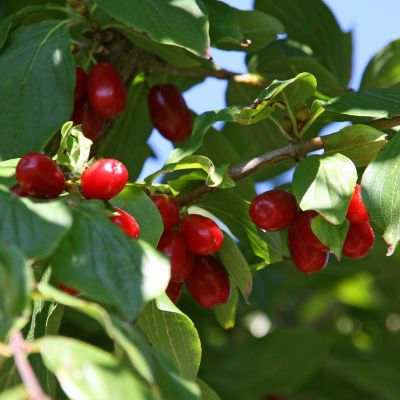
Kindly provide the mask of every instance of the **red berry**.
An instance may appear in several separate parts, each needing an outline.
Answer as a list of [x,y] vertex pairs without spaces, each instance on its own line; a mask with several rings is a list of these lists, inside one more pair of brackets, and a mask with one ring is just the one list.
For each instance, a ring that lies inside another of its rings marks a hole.
[[10,188],[10,191],[15,195],[21,197],[25,197],[30,195],[24,190],[20,184],[17,184]]
[[128,172],[125,166],[120,161],[113,159],[103,159],[96,162],[86,169],[82,175],[81,180],[81,186],[83,194],[87,199],[95,199],[108,200],[116,196],[125,186],[128,180]]
[[230,294],[230,284],[228,276],[225,270],[219,262],[214,258],[210,256],[203,257],[195,257],[194,266],[193,271],[186,281],[186,284],[190,293],[197,303],[204,307],[209,308],[226,303]]
[[311,225],[313,218],[319,214],[314,211],[305,211],[297,214],[295,221],[298,230],[300,235],[305,243],[309,246],[316,250],[324,252],[329,251],[329,248],[322,243],[314,233],[312,229]]
[[32,152],[27,154],[21,158],[16,167],[16,173],[19,184],[28,195],[39,198],[57,198],[63,191],[65,182],[63,174],[57,164],[46,155]]
[[250,217],[257,226],[268,231],[278,231],[289,226],[295,217],[297,210],[295,197],[291,194],[283,190],[277,189],[275,190],[267,191],[255,197],[252,202],[250,208]]
[[181,233],[169,230],[166,230],[162,235],[157,248],[162,252],[167,255],[170,259],[171,271],[171,281],[179,283],[184,281],[190,274],[193,268],[193,262],[190,262],[190,255],[187,261],[188,255],[183,238]]
[[354,192],[350,201],[349,206],[346,217],[351,224],[357,224],[361,223],[368,222],[370,218],[369,214],[365,207],[361,194],[361,188],[359,184],[356,184]]
[[311,247],[307,245],[298,229],[297,225],[294,221],[289,227],[288,232],[288,246],[290,254],[294,263],[298,269],[307,274],[319,271],[323,269],[326,265],[329,257],[329,253],[316,250]]
[[97,63],[91,70],[88,77],[87,86],[87,96],[90,103],[94,110],[101,116],[105,118],[114,118],[125,109],[127,101],[125,87],[120,75],[112,65],[108,63]]
[[343,255],[355,259],[359,259],[365,257],[369,253],[373,246],[375,241],[375,236],[371,226],[368,222],[365,222],[360,224],[350,224],[349,230],[346,237],[343,247]]
[[181,294],[182,287],[182,283],[178,283],[170,281],[166,290],[166,293],[172,302],[175,304],[178,302]]
[[179,207],[176,201],[173,197],[163,194],[151,195],[151,199],[154,203],[158,209],[162,219],[164,225],[164,229],[169,229],[173,227],[179,220]]
[[151,119],[154,125],[163,136],[173,142],[179,142],[189,137],[192,130],[192,118],[190,112],[182,95],[178,88],[169,84],[162,85],[154,86],[149,90],[148,103]]
[[74,125],[82,124],[83,117],[86,101],[85,99],[81,99],[77,101],[74,104],[73,115],[72,113],[71,120],[72,120]]
[[136,220],[133,216],[119,208],[115,208],[114,210],[119,214],[110,216],[110,220],[124,230],[124,231],[129,237],[137,239],[140,234],[140,227]]
[[85,99],[83,99],[75,103],[72,118],[74,125],[82,124],[82,131],[85,136],[90,139],[94,141],[102,131],[104,124],[104,118],[99,115],[90,105]]
[[192,253],[200,255],[207,255],[215,253],[221,248],[223,241],[223,233],[216,223],[209,218],[200,215],[190,214],[183,218],[180,230],[181,230],[186,246]]
[[83,97],[85,93],[86,89],[87,75],[85,71],[80,67],[76,66],[76,80],[74,92],[74,100],[75,102]]
[[73,296],[77,296],[79,293],[78,291],[65,285],[61,283],[59,285],[59,289],[64,292]]

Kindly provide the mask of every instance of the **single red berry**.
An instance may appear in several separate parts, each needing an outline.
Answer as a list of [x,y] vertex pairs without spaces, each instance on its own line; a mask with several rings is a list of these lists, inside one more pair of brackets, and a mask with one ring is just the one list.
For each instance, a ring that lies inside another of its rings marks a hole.
[[166,290],[166,293],[170,299],[174,304],[177,304],[179,300],[181,293],[182,287],[182,283],[178,283],[171,281],[170,281]]
[[81,179],[81,188],[84,196],[88,199],[94,199],[109,200],[117,195],[125,186],[128,180],[128,172],[125,166],[120,161],[113,159],[104,159],[95,162],[83,172]]
[[119,214],[110,216],[110,220],[124,230],[124,231],[129,237],[137,239],[140,234],[140,227],[136,220],[133,216],[119,208],[115,208],[114,210]]
[[10,191],[15,195],[21,197],[26,197],[30,195],[24,190],[20,184],[15,184],[14,186],[10,188]]
[[59,285],[59,289],[64,292],[73,296],[75,296],[79,295],[79,292],[76,290],[65,285],[61,283]]
[[365,207],[361,194],[361,186],[358,184],[356,184],[354,192],[350,201],[348,210],[346,216],[350,223],[353,224],[368,222],[370,218],[369,214]]
[[83,116],[85,108],[86,103],[86,99],[83,98],[75,102],[74,105],[73,113],[71,117],[71,121],[72,120],[74,125],[77,125],[82,124]]
[[207,255],[215,253],[221,248],[223,241],[223,233],[216,223],[209,218],[195,214],[191,214],[184,217],[180,228],[188,250],[195,254],[202,255]]
[[187,261],[188,255],[184,241],[181,233],[170,230],[165,230],[161,237],[157,248],[166,255],[170,258],[171,272],[171,281],[179,283],[184,281],[188,277],[191,272],[193,268],[193,264],[188,259]]
[[162,194],[151,195],[151,199],[154,203],[158,209],[162,219],[164,227],[164,229],[169,229],[173,227],[179,220],[179,207],[175,199],[167,194]]
[[291,257],[294,263],[298,269],[307,274],[319,271],[323,269],[326,265],[329,257],[329,253],[316,250],[311,247],[307,245],[298,229],[297,225],[294,221],[289,227],[288,232],[288,246]]
[[186,281],[186,284],[190,293],[197,303],[204,307],[209,308],[226,303],[230,295],[230,284],[228,276],[225,270],[219,262],[214,258],[210,256],[195,257],[195,258],[193,271]]
[[74,106],[74,110],[73,114],[71,118],[74,124],[75,125],[82,124],[82,131],[85,136],[93,141],[98,137],[102,130],[104,125],[105,119],[98,114],[90,105],[85,99],[83,99],[76,102]]
[[329,251],[329,248],[322,243],[314,233],[311,226],[312,220],[319,214],[314,211],[304,211],[299,213],[298,213],[295,219],[295,223],[297,224],[297,228],[301,237],[306,244],[316,250],[324,252]]
[[85,95],[86,89],[87,75],[86,73],[81,67],[77,66],[76,69],[76,80],[74,92],[74,100],[75,102],[80,99]]
[[355,259],[359,259],[367,256],[370,251],[374,245],[375,241],[375,236],[371,226],[368,222],[365,222],[360,224],[350,224],[349,230],[346,237],[343,247],[343,255]]
[[294,219],[296,215],[297,209],[295,197],[291,194],[283,190],[277,189],[265,192],[255,197],[251,203],[249,212],[251,218],[256,225],[261,228],[268,231],[278,231],[287,227]]
[[39,153],[32,152],[27,154],[21,158],[17,165],[16,170],[17,180],[24,191],[30,196],[41,198],[57,198],[63,191],[65,182],[63,174],[57,164],[46,155]]
[[173,85],[167,84],[154,86],[150,89],[148,97],[148,105],[151,119],[156,129],[166,138],[174,142],[179,142],[189,137],[192,130],[192,117],[185,101],[179,89]]
[[87,85],[87,96],[90,103],[94,110],[101,116],[105,118],[114,118],[125,109],[127,101],[126,93],[123,81],[117,70],[110,63],[97,63],[91,70],[88,76]]

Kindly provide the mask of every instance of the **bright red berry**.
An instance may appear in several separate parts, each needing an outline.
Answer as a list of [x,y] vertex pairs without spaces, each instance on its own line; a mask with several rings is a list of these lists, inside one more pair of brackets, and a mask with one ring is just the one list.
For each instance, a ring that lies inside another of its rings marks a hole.
[[26,197],[30,195],[24,190],[20,184],[17,184],[10,188],[10,191],[15,195],[21,197]]
[[108,200],[116,196],[125,186],[128,180],[128,172],[125,166],[120,161],[113,159],[103,159],[96,162],[86,169],[82,175],[81,180],[81,188],[84,196],[88,199],[95,199]]
[[110,220],[124,230],[124,231],[129,237],[137,239],[140,234],[140,227],[136,220],[133,216],[119,208],[115,208],[115,210],[118,214],[110,216]]
[[343,247],[343,255],[355,259],[359,259],[365,257],[370,251],[374,245],[375,241],[375,236],[371,226],[368,222],[365,222],[360,224],[350,224],[349,230],[346,237]]
[[283,190],[277,189],[265,192],[255,197],[251,203],[249,212],[251,218],[256,225],[261,228],[268,231],[278,231],[289,226],[296,216],[297,209],[295,197],[291,194]]
[[346,217],[351,224],[357,224],[361,223],[368,222],[370,218],[369,214],[365,207],[361,194],[361,186],[358,184],[356,184],[354,192],[350,201],[349,206]]
[[114,118],[125,109],[127,101],[126,93],[123,81],[117,70],[110,63],[97,63],[91,70],[88,76],[87,85],[87,96],[92,107],[99,115],[105,118]]
[[222,265],[214,258],[210,256],[195,257],[194,266],[193,271],[186,281],[186,284],[190,293],[196,302],[202,306],[207,308],[211,308],[218,305],[226,303],[230,294],[230,284],[228,276]]
[[65,285],[61,283],[59,285],[59,289],[64,292],[73,296],[77,296],[79,293],[78,291]]
[[32,152],[27,154],[21,158],[17,165],[16,170],[17,179],[24,192],[31,196],[39,198],[57,198],[63,191],[65,182],[63,174],[57,164],[46,155]]
[[161,237],[157,248],[162,252],[167,255],[170,259],[171,271],[171,281],[178,282],[183,282],[190,274],[193,268],[193,262],[190,262],[190,257],[187,261],[188,255],[184,241],[181,233],[170,230],[165,230]]
[[76,69],[76,80],[74,92],[74,100],[75,102],[80,99],[85,95],[86,89],[87,75],[86,73],[81,67],[77,66]]
[[178,283],[171,281],[170,281],[166,290],[166,293],[172,302],[175,304],[178,302],[181,294],[182,287],[182,283]]
[[90,139],[94,141],[102,131],[104,125],[105,119],[98,114],[90,105],[85,99],[83,99],[75,103],[72,117],[73,125],[82,124],[82,131],[85,136]]
[[300,235],[305,243],[309,246],[316,250],[324,252],[329,251],[329,248],[322,243],[314,233],[311,226],[312,220],[319,214],[314,211],[304,211],[297,214],[295,218],[295,222]]
[[216,223],[209,218],[199,215],[191,214],[184,217],[180,228],[188,250],[195,254],[202,255],[207,255],[215,253],[221,248],[223,241],[223,233]]
[[164,225],[164,229],[169,229],[173,227],[179,220],[179,207],[175,199],[167,194],[162,194],[151,195],[151,199],[154,203],[158,209],[162,219]]
[[307,245],[298,229],[297,225],[294,221],[289,227],[288,232],[288,246],[291,257],[294,263],[298,269],[307,274],[319,271],[323,269],[326,265],[329,257],[329,253],[316,250],[311,247]]
[[148,102],[149,110],[152,121],[154,125],[163,136],[173,142],[179,142],[189,137],[192,130],[192,118],[190,112],[182,95],[178,88],[169,84],[165,84],[163,85],[154,86],[149,90]]

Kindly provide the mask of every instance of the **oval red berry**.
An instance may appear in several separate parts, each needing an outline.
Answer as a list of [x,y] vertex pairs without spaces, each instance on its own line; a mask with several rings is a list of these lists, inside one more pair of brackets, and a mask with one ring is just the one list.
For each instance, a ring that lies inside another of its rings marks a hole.
[[114,209],[118,214],[110,216],[110,220],[121,228],[129,237],[137,239],[140,234],[140,227],[135,218],[130,214],[124,211],[119,208]]

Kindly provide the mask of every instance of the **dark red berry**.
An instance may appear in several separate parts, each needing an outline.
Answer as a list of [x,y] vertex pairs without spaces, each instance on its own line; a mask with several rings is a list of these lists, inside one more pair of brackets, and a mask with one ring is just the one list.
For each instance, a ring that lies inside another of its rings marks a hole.
[[166,290],[166,293],[172,302],[175,304],[178,302],[181,294],[182,287],[182,283],[178,283],[171,281],[170,281]]
[[125,109],[127,101],[125,87],[120,75],[112,65],[108,63],[97,63],[91,70],[88,76],[87,85],[87,96],[90,103],[94,110],[101,116],[105,118],[114,118]]
[[82,124],[84,110],[85,108],[86,101],[85,99],[81,99],[77,101],[74,104],[73,115],[72,113],[71,120],[72,120],[74,125],[77,125]]
[[24,190],[20,184],[17,184],[10,188],[10,191],[15,195],[21,197],[26,197],[30,195]]
[[79,293],[78,291],[65,285],[61,283],[59,285],[59,289],[64,292],[73,296],[77,296]]
[[305,211],[297,214],[295,221],[298,230],[300,235],[305,243],[309,246],[316,250],[324,252],[329,251],[329,248],[322,243],[314,233],[311,226],[312,220],[319,214],[314,211]]
[[188,277],[191,272],[193,268],[193,263],[190,263],[190,260],[187,260],[188,255],[184,241],[181,233],[170,230],[165,230],[161,237],[157,248],[166,255],[170,258],[171,272],[171,281],[178,282],[182,282]]
[[75,103],[72,118],[74,125],[82,124],[82,131],[85,136],[90,139],[94,141],[102,131],[104,125],[105,119],[98,114],[90,105],[85,99],[83,99]]
[[180,228],[188,250],[195,254],[202,255],[207,255],[215,253],[221,248],[223,241],[223,233],[216,223],[209,218],[199,215],[191,214],[184,217]]
[[192,130],[192,118],[190,112],[182,95],[178,88],[169,84],[162,85],[154,86],[149,90],[148,103],[151,118],[154,125],[163,136],[173,142],[179,142],[189,137]]
[[110,216],[110,220],[124,230],[124,231],[129,237],[137,239],[140,234],[140,227],[136,220],[133,216],[119,208],[115,208],[115,210],[118,214]]
[[173,227],[179,220],[179,207],[175,199],[169,195],[161,194],[151,195],[151,199],[154,203],[158,209],[162,219],[164,227],[164,229],[169,229]]
[[290,225],[296,215],[297,209],[295,197],[291,194],[283,190],[277,189],[262,193],[254,198],[250,206],[250,217],[257,226],[268,231],[278,231]]
[[294,222],[289,226],[288,233],[288,246],[291,257],[294,263],[298,269],[307,274],[319,271],[323,269],[326,265],[329,257],[329,253],[316,250],[311,247],[307,245],[300,233],[295,222]]
[[356,184],[354,192],[350,201],[348,210],[346,216],[350,223],[353,224],[368,222],[370,218],[369,214],[365,207],[361,194],[361,186],[358,184]]
[[86,169],[82,175],[81,180],[81,188],[84,196],[88,199],[95,199],[108,200],[116,196],[125,186],[128,180],[128,172],[125,166],[120,161],[113,159],[103,159],[96,162]]
[[80,99],[85,95],[86,89],[87,75],[85,71],[80,67],[76,67],[76,80],[74,92],[74,100],[75,102]]
[[63,174],[57,164],[46,155],[32,152],[27,154],[21,158],[17,165],[16,170],[17,179],[24,192],[31,196],[39,198],[57,198],[63,191],[65,182]]
[[190,293],[197,303],[204,307],[209,308],[226,303],[230,294],[230,284],[228,276],[225,270],[219,262],[214,258],[210,256],[195,257],[194,266],[193,271],[186,281],[186,284]]
[[371,226],[368,222],[365,222],[360,224],[350,224],[349,230],[346,237],[343,247],[343,255],[355,259],[359,259],[364,257],[368,255],[374,245],[375,241],[375,236]]

